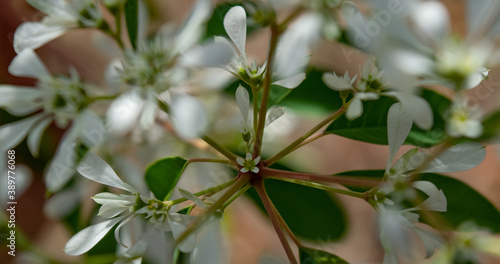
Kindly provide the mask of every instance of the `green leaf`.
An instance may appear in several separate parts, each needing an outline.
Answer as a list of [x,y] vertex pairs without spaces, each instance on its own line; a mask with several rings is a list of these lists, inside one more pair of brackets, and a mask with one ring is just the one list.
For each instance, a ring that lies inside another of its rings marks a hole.
[[281,105],[291,108],[296,111],[304,114],[313,115],[324,115],[338,110],[343,104],[338,91],[335,91],[327,87],[322,80],[323,71],[314,68],[310,68],[307,73],[307,77],[299,86],[294,89],[281,101]]
[[[323,242],[337,240],[341,238],[345,232],[347,227],[347,222],[343,207],[337,199],[325,191],[288,182],[271,179],[266,179],[264,183],[267,193],[281,215],[294,234],[300,237],[316,242]],[[265,209],[257,193],[253,188],[246,192],[254,202],[265,212]],[[273,167],[280,169],[289,169],[283,166],[275,164]]]
[[181,176],[187,162],[188,161],[184,159],[179,157],[170,157],[156,161],[146,169],[145,179],[148,187],[158,199],[167,200],[176,185],[178,181]]
[[447,212],[439,213],[441,215],[447,220],[450,228],[455,229],[462,223],[466,221],[472,221],[478,225],[489,229],[493,232],[498,233],[500,232],[500,212],[488,199],[465,183],[457,179],[442,175],[428,173],[430,174],[423,174],[420,180],[430,181],[436,185],[438,189],[442,189],[447,199],[448,207]]
[[137,45],[138,27],[138,11],[139,7],[138,4],[138,0],[127,0],[124,7],[126,24],[129,38],[133,48],[136,49]]
[[300,263],[303,264],[348,264],[348,262],[341,258],[333,254],[323,251],[315,249],[303,247],[299,248],[299,253]]
[[483,128],[483,132],[482,136],[477,140],[481,141],[485,141],[492,140],[499,137],[500,133],[500,110],[495,112],[489,116],[482,122]]
[[[354,120],[349,120],[343,115],[329,125],[326,131],[328,133],[333,134],[360,141],[376,144],[388,145],[387,134],[387,116],[390,106],[397,101],[392,98],[384,96],[375,101],[369,101],[363,102],[364,110],[362,116]],[[434,91],[422,89],[421,96],[428,101],[431,106],[434,116],[434,122],[433,126],[429,131],[425,131],[415,126],[413,126],[404,144],[409,144],[426,148],[443,142],[445,138],[445,122],[442,116],[444,112],[448,109],[451,103],[450,100]]]
[[[420,174],[418,180],[422,180],[431,182],[444,192],[447,199],[447,212],[442,213],[438,213],[448,224],[447,228],[456,229],[462,223],[468,221],[473,221],[478,225],[489,229],[493,232],[500,233],[500,211],[486,198],[467,184],[457,179],[439,174],[430,173]],[[370,177],[382,179],[385,170],[367,170],[365,171],[350,171],[337,174],[337,175]],[[353,188],[353,190],[360,191],[366,191],[366,189]]]

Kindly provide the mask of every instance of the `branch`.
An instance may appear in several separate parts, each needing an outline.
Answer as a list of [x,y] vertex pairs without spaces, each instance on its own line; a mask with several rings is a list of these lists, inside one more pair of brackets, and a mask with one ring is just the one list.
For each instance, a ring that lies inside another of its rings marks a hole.
[[266,177],[273,177],[293,179],[306,181],[317,182],[322,182],[335,183],[343,185],[361,187],[375,187],[379,185],[380,181],[374,180],[370,178],[355,178],[351,176],[343,177],[344,176],[326,175],[322,175],[306,173],[295,172],[289,171],[279,170],[263,167],[260,171],[261,176]]
[[279,219],[278,221],[277,211],[275,211],[274,206],[266,193],[265,188],[262,181],[258,181],[254,186],[270,218],[280,240],[283,246],[289,260],[291,264],[296,264],[298,263],[296,259],[284,233],[280,226]]

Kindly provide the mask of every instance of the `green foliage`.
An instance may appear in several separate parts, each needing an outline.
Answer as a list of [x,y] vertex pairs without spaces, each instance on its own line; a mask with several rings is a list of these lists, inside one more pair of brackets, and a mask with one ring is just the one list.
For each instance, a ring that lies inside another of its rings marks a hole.
[[170,196],[179,179],[181,176],[187,162],[188,161],[184,159],[179,157],[170,157],[156,161],[146,169],[145,179],[148,187],[158,199],[167,200]]
[[309,248],[305,247],[301,247],[300,249],[299,247],[299,253],[300,263],[303,264],[348,264],[348,262],[341,258],[333,254],[323,251]]
[[[342,205],[334,198],[324,191],[292,183],[271,179],[269,179],[264,182],[267,193],[289,227],[298,236],[316,242],[323,242],[337,240],[342,237],[346,230],[347,226],[346,218]],[[247,193],[262,210],[265,211],[264,207],[257,194],[254,189],[250,189]]]
[[135,50],[137,47],[138,25],[138,0],[127,0],[125,4],[124,11],[125,9],[125,17],[128,34],[132,46]]
[[[472,221],[479,226],[489,229],[494,232],[500,233],[500,211],[486,198],[467,184],[457,179],[447,176],[431,173],[420,174],[416,180],[421,180],[428,181],[436,185],[436,187],[444,192],[447,200],[447,211],[443,213],[436,213],[445,221],[446,228],[455,229],[464,222],[468,221]],[[351,171],[340,173],[337,175],[352,176],[357,176],[382,179],[385,170],[365,170],[363,171]],[[357,188],[349,188],[356,191],[367,191],[367,189]]]
[[[355,140],[376,144],[388,145],[387,134],[387,115],[390,107],[397,100],[387,97],[382,97],[378,100],[374,101],[367,101],[363,102],[363,106],[364,110],[362,116],[354,120],[348,120],[344,115],[333,122],[326,130],[326,132]],[[422,89],[421,97],[428,101],[432,109],[434,116],[434,122],[433,126],[429,131],[425,131],[415,126],[413,126],[404,144],[410,144],[427,148],[443,142],[445,137],[445,121],[443,118],[443,112],[448,109],[451,103],[449,99],[432,90]]]
[[500,130],[500,111],[496,111],[483,120],[482,124],[483,126],[483,135],[477,140],[482,141],[487,141],[497,139],[498,141],[498,138]]

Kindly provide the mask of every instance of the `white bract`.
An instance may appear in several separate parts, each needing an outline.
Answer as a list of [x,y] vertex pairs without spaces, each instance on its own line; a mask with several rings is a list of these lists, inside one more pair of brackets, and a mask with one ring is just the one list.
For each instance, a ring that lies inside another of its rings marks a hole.
[[97,28],[106,26],[106,22],[103,20],[101,12],[99,9],[99,4],[92,0],[73,0],[69,1],[61,0],[27,0],[31,5],[47,15],[41,22],[25,22],[18,27],[14,35],[14,48],[18,53],[26,49],[36,49],[56,38],[62,35],[69,30],[78,28],[89,27],[93,27]]

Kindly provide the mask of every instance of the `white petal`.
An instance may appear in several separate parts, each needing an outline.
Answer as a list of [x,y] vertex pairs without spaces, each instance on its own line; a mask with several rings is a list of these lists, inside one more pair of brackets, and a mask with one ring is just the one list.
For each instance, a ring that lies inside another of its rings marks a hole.
[[247,89],[240,85],[237,89],[235,96],[238,105],[244,121],[245,122],[248,120],[250,103],[249,100],[249,94],[247,90]]
[[27,138],[27,144],[29,149],[31,153],[34,157],[38,157],[39,149],[42,137],[43,137],[43,133],[53,120],[51,117],[46,117],[33,127]]
[[122,181],[114,171],[106,162],[96,155],[89,152],[82,160],[78,166],[77,171],[83,176],[89,179],[102,184],[114,187],[121,189],[126,190],[132,193],[137,193],[137,191],[127,184]]
[[55,155],[50,164],[45,174],[45,183],[47,187],[48,191],[53,192],[57,191],[67,183],[71,178],[76,171],[75,168],[75,162],[76,158],[75,147],[76,146],[75,142],[78,136],[79,130],[74,124],[63,136],[60,142],[57,150]]
[[204,202],[199,198],[190,192],[184,189],[178,188],[181,195],[185,198],[194,202],[199,208],[204,209],[208,208],[207,204]]
[[304,73],[299,73],[299,74],[292,76],[288,78],[276,81],[273,84],[281,86],[287,88],[291,89],[295,88],[301,84],[306,77],[306,74]]
[[239,157],[237,157],[236,160],[239,165],[242,166],[244,165],[244,161],[245,161],[243,158]]
[[148,91],[146,100],[144,101],[144,105],[142,111],[139,121],[140,127],[145,130],[146,130],[152,127],[154,123],[156,116],[156,111],[158,104],[158,102],[156,96],[153,92],[149,92]]
[[429,196],[423,203],[417,206],[418,209],[421,209],[442,212],[447,212],[447,200],[442,190],[440,190],[432,183],[428,181],[416,181],[412,183],[413,187],[420,190]]
[[258,173],[259,172],[259,168],[258,167],[254,167],[251,171],[255,173]]
[[274,71],[277,79],[285,79],[303,72],[309,61],[312,46],[318,42],[322,23],[322,18],[318,15],[311,12],[300,17],[292,24],[287,29],[279,41],[276,56],[274,67]]
[[245,168],[242,168],[241,167],[240,172],[245,173],[249,171],[249,170]]
[[14,115],[22,116],[30,114],[42,107],[42,103],[36,100],[41,98],[43,93],[39,89],[35,89],[31,87],[18,86],[4,85],[0,85],[0,107],[5,107],[8,112]]
[[403,107],[406,111],[411,117],[414,121],[416,125],[422,129],[427,130],[431,128],[433,124],[433,113],[429,103],[421,97],[409,93],[401,92],[389,92],[385,94],[395,97],[399,100]]
[[103,205],[102,205],[100,209],[99,210],[98,215],[105,218],[112,218],[129,209],[129,206],[125,206],[122,204],[116,203],[118,204],[112,203],[107,203]]
[[134,202],[136,200],[136,196],[128,195],[122,195],[111,193],[105,192],[103,193],[99,193],[91,197],[95,202],[99,204],[114,203],[126,204]]
[[46,14],[56,16],[70,16],[68,5],[67,1],[61,0],[27,0],[28,3],[40,11],[41,11]]
[[136,92],[130,92],[120,96],[112,102],[106,114],[107,126],[110,132],[117,135],[123,135],[129,132],[136,124],[138,120],[139,115],[145,102]]
[[43,77],[50,76],[50,74],[43,63],[38,56],[32,49],[26,49],[16,55],[9,66],[8,70],[11,74],[16,76],[36,78],[38,79]]
[[108,220],[88,227],[82,230],[72,237],[67,243],[64,250],[66,254],[71,255],[80,255],[85,253],[97,244],[117,223],[123,219],[123,217],[119,217],[117,218]]
[[425,247],[426,251],[426,258],[427,258],[431,257],[434,253],[436,249],[441,249],[443,245],[443,239],[439,236],[429,231],[418,228],[414,228],[413,230],[419,237],[423,243]]
[[202,135],[206,130],[208,126],[208,119],[205,107],[201,103],[198,99],[187,95],[180,95],[175,97],[172,104],[172,121],[173,125],[178,133],[181,137],[188,140],[196,138]]
[[212,10],[211,7],[211,0],[197,0],[187,21],[183,26],[176,38],[176,52],[182,52],[192,47],[200,38],[204,32],[204,23],[210,18]]
[[25,22],[18,27],[15,32],[14,37],[14,48],[17,53],[19,53],[26,49],[36,49],[40,47],[54,39],[64,34],[69,28],[62,26],[50,26],[37,22]]
[[401,103],[394,103],[390,108],[388,114],[387,125],[388,135],[389,153],[389,157],[387,163],[386,172],[390,169],[393,160],[397,152],[402,145],[406,139],[411,129],[413,121],[410,117],[408,113],[402,107]]
[[269,111],[269,113],[266,118],[265,123],[265,127],[266,127],[285,114],[285,108],[281,106],[282,107],[276,107]]
[[62,190],[62,191],[55,194],[46,201],[43,208],[45,215],[55,219],[62,219],[74,210],[78,205],[81,201],[83,194],[81,186],[76,186],[71,188]]
[[122,227],[133,219],[136,215],[131,215],[121,222],[114,231],[114,234],[116,242],[120,245],[126,248],[128,248],[128,246],[124,245],[120,237],[120,231]]
[[465,142],[454,146],[449,149],[442,154],[435,158],[423,172],[436,172],[440,173],[445,172],[452,172],[463,171],[471,169],[477,166],[484,160],[486,155],[486,151],[484,146],[478,143],[472,142]]
[[254,161],[256,165],[260,162],[261,158],[259,155],[258,157],[257,157],[252,161]]
[[375,100],[379,99],[380,96],[377,94],[373,92],[359,92],[355,95],[361,100],[364,101],[371,100]]
[[246,160],[252,160],[252,154],[247,152],[246,155]]
[[200,233],[196,246],[193,251],[191,255],[191,264],[216,264],[225,263],[224,258],[226,250],[224,246],[223,239],[223,235],[220,224],[220,221],[216,221],[215,223],[211,223],[207,226]]
[[[434,62],[428,57],[416,52],[402,49],[398,49],[393,51],[387,56],[391,64],[396,67],[400,71],[407,74],[414,75],[424,75],[432,73]],[[391,72],[387,70],[383,72]]]
[[35,123],[44,117],[43,113],[35,116],[30,117],[11,123],[0,126],[0,145],[4,149],[11,149],[18,145],[24,139]]
[[[196,217],[188,215],[184,215],[175,213],[170,213],[168,219],[168,221],[171,227],[172,233],[176,240],[185,230],[187,225],[191,223]],[[188,236],[183,242],[179,244],[179,249],[181,252],[188,253],[194,249],[195,245],[195,234],[194,232]]]
[[335,73],[324,73],[322,78],[324,83],[330,88],[338,91],[351,89],[352,86],[350,80],[345,79],[342,77],[337,76]]
[[196,47],[184,53],[180,60],[180,64],[186,67],[221,67],[227,64],[232,60],[233,54],[230,47],[223,43],[219,42],[210,42],[204,45]]
[[418,32],[422,34],[422,36],[429,39],[433,42],[435,42],[431,44],[440,44],[439,42],[443,40],[447,36],[449,29],[449,18],[447,10],[445,6],[441,2],[435,1],[428,1],[424,2],[419,2],[412,10],[411,15],[412,21],[417,28]]
[[353,120],[361,116],[363,112],[363,106],[362,102],[359,98],[355,97],[354,98],[349,105],[346,111],[346,118],[350,120]]
[[223,24],[226,31],[228,35],[234,43],[239,50],[241,55],[245,56],[246,34],[247,31],[246,14],[245,10],[240,6],[234,6],[227,12],[224,18]]

